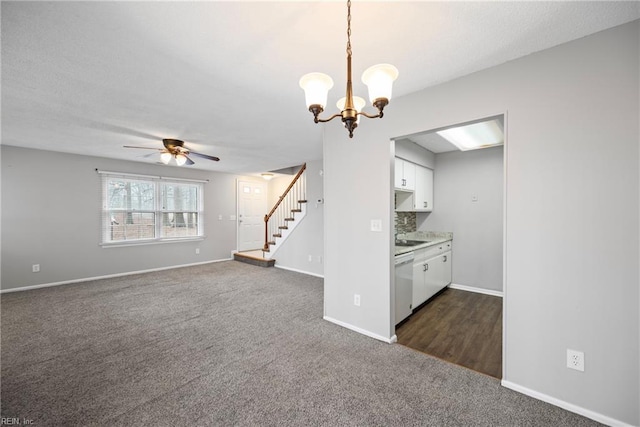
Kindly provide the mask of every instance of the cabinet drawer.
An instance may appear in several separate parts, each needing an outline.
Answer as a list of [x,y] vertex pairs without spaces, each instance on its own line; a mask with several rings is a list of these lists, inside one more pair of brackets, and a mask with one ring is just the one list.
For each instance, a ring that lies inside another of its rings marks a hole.
[[424,249],[424,253],[425,259],[428,259],[439,255],[443,253],[451,250],[451,241],[440,243],[438,244]]

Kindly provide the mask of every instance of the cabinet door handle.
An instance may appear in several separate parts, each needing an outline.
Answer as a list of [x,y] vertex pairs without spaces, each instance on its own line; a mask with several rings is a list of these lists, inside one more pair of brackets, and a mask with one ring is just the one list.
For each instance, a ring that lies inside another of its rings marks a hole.
[[425,200],[424,205],[425,208],[428,207],[428,201],[427,203]]
[[443,258],[443,262],[447,262],[447,257],[446,254]]
[[424,264],[424,268],[423,271],[428,271],[429,267],[429,266],[428,264]]

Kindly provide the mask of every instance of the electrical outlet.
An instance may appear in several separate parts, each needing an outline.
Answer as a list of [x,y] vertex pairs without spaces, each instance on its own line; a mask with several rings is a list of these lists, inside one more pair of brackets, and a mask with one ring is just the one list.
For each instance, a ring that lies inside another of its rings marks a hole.
[[34,272],[35,273],[40,271],[40,264],[35,264],[33,265],[32,266],[32,272]]
[[358,294],[354,294],[354,305],[359,307],[360,305],[360,295]]
[[313,258],[311,254],[309,254],[308,257],[308,262],[312,262]]
[[568,368],[584,372],[584,352],[568,349],[567,350],[567,366]]

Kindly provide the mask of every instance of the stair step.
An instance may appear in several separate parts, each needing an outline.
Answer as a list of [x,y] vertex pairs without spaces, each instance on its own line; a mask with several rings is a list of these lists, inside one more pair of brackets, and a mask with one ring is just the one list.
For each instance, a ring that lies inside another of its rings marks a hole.
[[300,213],[303,211],[300,209],[291,209],[291,212],[294,213]]
[[261,258],[256,257],[240,253],[234,253],[234,260],[246,263],[263,267],[272,267],[275,263],[275,259],[271,259]]
[[288,228],[288,226],[279,226],[278,228],[282,230],[287,230]]
[[307,200],[298,200],[298,203],[307,203]]
[[280,233],[276,234],[273,234],[273,237],[280,238],[282,237],[282,234]]
[[284,221],[293,221],[296,219],[294,218],[285,218]]
[[268,245],[274,245],[277,243],[274,241],[270,241],[266,243],[268,243]]

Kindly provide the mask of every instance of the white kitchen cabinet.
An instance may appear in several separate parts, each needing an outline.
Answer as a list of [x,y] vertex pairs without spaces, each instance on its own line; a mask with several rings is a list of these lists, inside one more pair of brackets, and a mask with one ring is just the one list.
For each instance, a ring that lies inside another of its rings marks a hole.
[[415,186],[416,172],[415,173],[416,166],[415,164],[404,160],[399,158],[395,158],[395,188],[408,191],[411,191],[415,190]]
[[433,181],[434,177],[433,170],[417,165],[415,168],[416,173],[414,197],[414,211],[431,212],[433,209]]
[[416,308],[451,283],[451,240],[425,249],[421,249],[414,252],[413,279],[412,306]]

